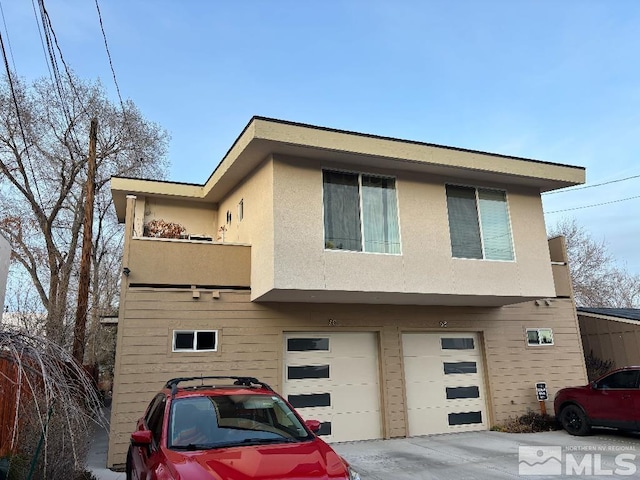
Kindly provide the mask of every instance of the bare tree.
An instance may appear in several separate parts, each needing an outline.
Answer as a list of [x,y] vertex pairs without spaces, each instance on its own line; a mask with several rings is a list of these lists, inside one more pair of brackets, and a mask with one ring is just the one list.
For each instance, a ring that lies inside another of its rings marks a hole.
[[[99,82],[90,83],[73,76],[60,86],[48,79],[38,80],[28,85],[22,80],[12,77],[15,102],[6,76],[0,88],[0,228],[11,241],[14,261],[21,265],[28,274],[47,313],[46,336],[60,345],[64,343],[63,328],[70,320],[68,305],[74,293],[77,255],[84,211],[89,124],[91,117],[97,116],[99,124],[96,181],[97,217],[103,228],[94,238],[94,249],[96,240],[110,230],[105,226],[116,219],[106,188],[111,175],[164,178],[167,165],[166,158],[168,136],[165,130],[146,120],[130,100],[123,105],[111,103]],[[101,257],[99,252],[93,252],[94,268],[99,272]],[[94,308],[101,302],[93,291]]]
[[567,252],[572,279],[576,305],[586,307],[633,308],[640,308],[640,276],[631,274],[623,267],[619,265],[609,251],[605,240],[597,241],[574,219],[565,219],[558,222],[550,231],[550,237],[561,235],[565,236],[567,245]]

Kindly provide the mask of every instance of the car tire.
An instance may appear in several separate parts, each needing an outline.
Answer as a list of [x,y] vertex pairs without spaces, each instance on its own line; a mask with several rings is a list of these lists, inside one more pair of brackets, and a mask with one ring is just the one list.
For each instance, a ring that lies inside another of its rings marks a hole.
[[131,447],[130,447],[127,452],[125,471],[126,476],[126,480],[133,480],[132,471],[132,456]]
[[563,427],[569,434],[577,436],[584,436],[590,433],[591,428],[588,422],[588,419],[584,411],[578,405],[568,405],[562,409],[560,416],[560,421]]

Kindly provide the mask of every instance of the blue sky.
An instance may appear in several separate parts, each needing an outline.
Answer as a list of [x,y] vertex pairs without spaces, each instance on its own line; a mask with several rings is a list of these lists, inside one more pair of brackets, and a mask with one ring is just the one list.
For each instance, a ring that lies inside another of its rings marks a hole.
[[[619,262],[640,275],[640,198],[589,208],[580,208],[640,195],[640,0],[539,0],[429,1],[327,0],[309,1],[99,0],[104,24],[122,96],[133,100],[147,117],[167,128],[173,137],[170,145],[171,181],[203,183],[253,114],[338,128],[587,167],[588,184],[639,176],[605,186],[544,196],[545,211],[580,209],[545,215],[549,226],[564,217],[574,217],[598,240],[604,239]],[[66,60],[82,78],[99,78],[116,97],[93,0],[44,0]],[[31,1],[27,0],[1,0],[17,73],[29,79],[48,74]]]

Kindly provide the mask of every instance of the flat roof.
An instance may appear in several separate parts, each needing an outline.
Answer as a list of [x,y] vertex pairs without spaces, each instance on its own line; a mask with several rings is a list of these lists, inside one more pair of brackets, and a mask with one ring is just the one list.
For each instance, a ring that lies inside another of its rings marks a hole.
[[585,182],[585,168],[518,157],[356,132],[334,129],[264,117],[254,116],[248,123],[204,184],[196,184],[121,177],[111,177],[111,189],[119,220],[124,221],[127,194],[217,203],[265,159],[271,154],[322,160],[324,165],[336,162],[351,164],[358,168],[378,168],[399,171],[412,171],[459,178],[523,185],[537,188],[542,192],[581,184]]

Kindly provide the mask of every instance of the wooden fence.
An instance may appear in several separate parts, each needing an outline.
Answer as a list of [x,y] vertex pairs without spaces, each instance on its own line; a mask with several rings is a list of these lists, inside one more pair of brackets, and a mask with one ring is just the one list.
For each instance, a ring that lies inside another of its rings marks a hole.
[[14,430],[16,410],[16,398],[17,386],[16,382],[17,376],[17,369],[15,364],[6,359],[0,357],[0,458],[6,457],[12,453],[11,448],[11,443]]

